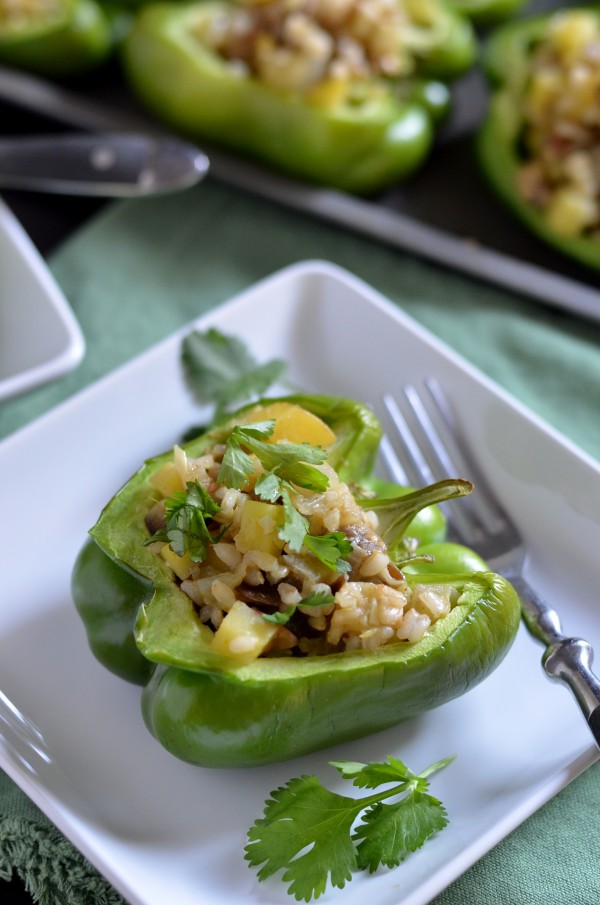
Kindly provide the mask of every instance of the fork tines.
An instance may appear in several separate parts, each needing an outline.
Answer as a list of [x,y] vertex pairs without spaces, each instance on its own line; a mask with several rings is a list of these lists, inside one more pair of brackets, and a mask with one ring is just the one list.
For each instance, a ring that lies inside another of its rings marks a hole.
[[393,430],[393,441],[391,435],[386,436],[380,452],[393,480],[417,487],[448,478],[465,478],[472,482],[476,489],[472,495],[451,508],[451,526],[457,539],[471,546],[482,534],[486,536],[504,530],[508,519],[494,496],[481,470],[463,439],[450,406],[438,381],[430,377],[424,381],[424,393],[419,393],[414,385],[404,386],[398,399],[387,393],[381,398]]

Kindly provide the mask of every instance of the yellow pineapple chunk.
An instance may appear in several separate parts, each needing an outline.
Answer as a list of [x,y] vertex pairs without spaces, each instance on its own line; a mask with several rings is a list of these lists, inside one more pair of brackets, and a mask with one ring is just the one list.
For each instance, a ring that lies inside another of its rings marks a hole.
[[592,223],[597,212],[594,199],[589,197],[574,189],[566,187],[560,189],[555,192],[545,210],[545,217],[551,229],[562,236],[576,236],[580,234]]
[[251,608],[241,601],[236,601],[223,619],[212,640],[212,648],[217,652],[227,657],[233,658],[241,665],[247,664],[258,658],[264,651],[277,632],[278,626],[264,620],[261,614]]
[[295,404],[284,402],[275,402],[266,405],[259,409],[253,409],[246,417],[246,421],[253,421],[275,420],[275,428],[268,441],[275,443],[281,441],[292,443],[307,443],[313,446],[319,446],[326,449],[333,444],[336,438],[334,433],[329,426],[316,415]]
[[552,43],[562,58],[569,58],[580,54],[584,48],[598,38],[598,25],[596,16],[593,11],[581,10],[561,12],[553,17],[550,27]]
[[239,530],[235,538],[235,544],[238,550],[242,553],[257,551],[277,556],[281,553],[284,543],[279,537],[279,531],[284,521],[284,513],[283,506],[257,500],[245,500],[242,510]]
[[560,72],[556,68],[542,67],[532,74],[527,97],[527,112],[529,119],[539,122],[549,115],[553,105],[563,90],[563,85]]
[[185,490],[184,484],[176,467],[173,462],[167,462],[149,477],[150,484],[157,489],[165,498],[170,497],[176,492]]
[[350,83],[348,78],[341,78],[331,77],[318,83],[307,92],[307,99],[309,103],[322,107],[332,107],[344,103],[347,97]]
[[167,543],[160,549],[160,555],[171,569],[177,576],[182,581],[190,577],[193,567],[193,563],[188,554],[186,553],[182,556],[180,556],[172,550]]

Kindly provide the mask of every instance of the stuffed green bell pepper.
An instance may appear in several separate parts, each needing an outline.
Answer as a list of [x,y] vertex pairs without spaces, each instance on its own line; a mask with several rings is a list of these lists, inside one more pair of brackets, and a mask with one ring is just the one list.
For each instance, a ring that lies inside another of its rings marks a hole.
[[0,63],[20,68],[50,77],[66,77],[98,67],[112,52],[114,44],[113,20],[96,0],[36,0],[29,2],[22,0],[0,0]]
[[295,395],[249,405],[188,444],[148,461],[107,505],[75,564],[72,585],[74,600],[85,625],[92,651],[108,669],[142,686],[142,712],[148,728],[163,746],[183,760],[209,767],[251,766],[290,758],[388,727],[460,695],[491,672],[509,649],[519,624],[520,604],[512,587],[469,549],[443,542],[445,523],[436,503],[469,493],[472,485],[462,480],[445,481],[417,491],[371,480],[381,426],[369,410],[351,399]]
[[301,2],[286,0],[205,0],[190,4],[151,4],[140,11],[122,47],[124,72],[134,92],[149,109],[178,130],[199,141],[211,141],[274,166],[298,178],[352,192],[370,193],[407,176],[424,161],[432,145],[435,124],[448,107],[448,89],[444,82],[464,72],[474,61],[476,48],[472,26],[437,0],[356,0]]
[[597,99],[600,91],[600,63],[597,50],[600,43],[600,12],[593,8],[575,8],[506,25],[493,36],[486,51],[486,69],[494,88],[487,115],[478,137],[479,157],[489,181],[512,211],[540,238],[561,252],[590,267],[600,268],[600,179],[597,156],[599,120]]

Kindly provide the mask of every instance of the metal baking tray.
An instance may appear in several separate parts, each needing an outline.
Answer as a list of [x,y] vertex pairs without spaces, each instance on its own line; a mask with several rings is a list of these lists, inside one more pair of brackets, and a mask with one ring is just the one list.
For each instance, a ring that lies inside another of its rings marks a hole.
[[[316,217],[333,222],[387,244],[554,307],[600,322],[600,275],[564,257],[529,233],[502,205],[479,172],[474,147],[474,134],[483,116],[487,101],[487,86],[481,69],[475,68],[453,85],[453,110],[426,165],[407,181],[366,199],[302,183],[208,145],[202,145],[211,160],[210,177],[251,192]],[[0,101],[21,106],[64,125],[97,131],[119,127],[164,133],[165,127],[155,122],[127,92],[116,69],[77,92],[0,67]],[[535,0],[526,6],[526,15],[569,4]]]

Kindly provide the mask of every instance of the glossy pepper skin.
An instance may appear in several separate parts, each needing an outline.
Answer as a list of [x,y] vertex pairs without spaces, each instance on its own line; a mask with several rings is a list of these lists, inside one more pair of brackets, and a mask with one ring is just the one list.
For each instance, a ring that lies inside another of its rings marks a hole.
[[56,10],[46,15],[38,14],[16,25],[0,24],[0,63],[27,70],[41,75],[60,78],[67,77],[95,68],[107,59],[114,47],[113,21],[101,5],[93,0],[59,0]]
[[442,28],[442,39],[420,61],[414,85],[379,82],[362,103],[341,102],[331,105],[309,101],[297,94],[275,90],[256,78],[240,73],[193,35],[195,31],[225,8],[221,0],[190,4],[151,4],[140,10],[122,46],[123,70],[133,91],[150,110],[179,131],[198,141],[211,141],[275,167],[295,177],[354,193],[371,193],[409,175],[424,161],[432,145],[434,125],[447,105],[447,92],[442,85],[432,89],[432,80],[444,80],[460,74],[473,63],[476,51],[472,25],[444,7],[439,7],[446,29]]
[[487,114],[477,136],[477,150],[479,161],[488,181],[505,205],[538,237],[562,253],[591,268],[600,269],[600,246],[598,242],[586,237],[571,237],[559,235],[549,226],[543,215],[522,197],[517,188],[518,167],[522,162],[519,149],[523,125],[522,108],[523,94],[528,78],[532,48],[543,38],[551,15],[542,15],[505,25],[492,35],[485,52],[484,67],[492,88]]
[[358,651],[309,659],[284,658],[259,661],[228,676],[159,666],[142,694],[142,711],[148,728],[164,747],[180,759],[210,767],[254,766],[307,754],[319,749],[373,733],[438,706],[467,691],[491,671],[511,643],[519,621],[519,604],[513,591],[503,579],[489,572],[463,577],[431,575],[419,577],[418,581],[450,581],[463,590],[461,601],[448,616],[433,625],[422,642],[389,644],[374,652]]
[[[440,523],[414,520],[407,534],[419,535],[424,547],[439,554],[438,567],[448,574],[431,571],[409,577],[409,582],[452,582],[461,595],[450,614],[434,624],[419,643],[396,642],[374,651],[354,651],[318,657],[261,658],[241,667],[211,649],[212,631],[198,620],[193,604],[178,588],[163,560],[143,545],[148,536],[143,518],[155,499],[147,478],[171,456],[170,452],[147,462],[107,505],[75,563],[71,589],[95,656],[109,669],[128,680],[143,685],[142,712],[149,730],[167,750],[183,760],[209,767],[245,767],[287,759],[384,728],[436,706],[466,691],[494,669],[510,647],[519,623],[519,601],[509,583],[487,571],[484,562],[466,548],[439,543]],[[367,409],[352,400],[302,395],[284,398],[318,414],[337,435],[328,460],[344,480],[362,485],[372,470],[380,438],[380,425]],[[227,435],[231,425],[221,425],[186,446],[189,455],[197,455]]]
[[470,19],[479,26],[491,26],[509,18],[526,4],[527,0],[452,0],[449,4],[456,12]]

